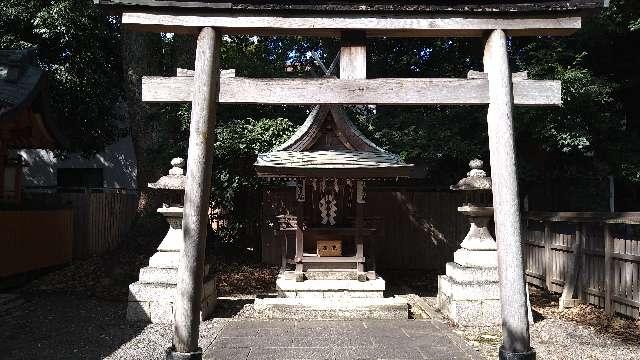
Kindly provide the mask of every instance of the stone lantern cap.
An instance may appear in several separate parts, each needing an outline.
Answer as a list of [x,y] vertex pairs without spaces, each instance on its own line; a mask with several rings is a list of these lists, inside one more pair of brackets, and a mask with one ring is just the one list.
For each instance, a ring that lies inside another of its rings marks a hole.
[[182,158],[173,158],[171,161],[172,168],[169,170],[169,174],[161,177],[157,182],[147,184],[149,188],[156,189],[177,190],[184,191],[185,187],[185,183],[186,177],[184,174],[184,170],[185,160]]
[[491,178],[487,176],[486,172],[482,169],[483,161],[478,159],[472,159],[469,163],[471,170],[467,173],[467,177],[463,178],[455,185],[450,186],[451,190],[465,190],[469,191],[476,190],[492,190],[492,185]]

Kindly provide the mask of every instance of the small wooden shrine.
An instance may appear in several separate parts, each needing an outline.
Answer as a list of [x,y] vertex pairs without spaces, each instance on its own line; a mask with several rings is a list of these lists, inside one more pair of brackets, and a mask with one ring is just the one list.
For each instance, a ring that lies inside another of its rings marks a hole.
[[20,203],[21,197],[21,187],[22,167],[29,165],[18,155],[9,151],[15,149],[52,149],[60,147],[64,140],[49,111],[46,87],[46,76],[42,70],[34,64],[34,48],[25,50],[0,50],[0,202]]
[[[350,279],[364,281],[376,279],[373,251],[373,234],[376,230],[371,223],[365,222],[364,211],[366,200],[366,182],[373,179],[408,177],[413,175],[415,166],[403,162],[398,155],[385,151],[366,138],[349,119],[341,107],[332,105],[315,106],[304,123],[287,142],[270,152],[259,155],[255,165],[258,175],[262,177],[286,179],[295,182],[297,206],[295,214],[279,214],[280,230],[282,234],[282,272],[288,280],[292,272],[286,271],[288,264],[296,264],[294,273],[297,283],[308,279]],[[292,256],[288,256],[287,239],[295,236],[295,250]]]

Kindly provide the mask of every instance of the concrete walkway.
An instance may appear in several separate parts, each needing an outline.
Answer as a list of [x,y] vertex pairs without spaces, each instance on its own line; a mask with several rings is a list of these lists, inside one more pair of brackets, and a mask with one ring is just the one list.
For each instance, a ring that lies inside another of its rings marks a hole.
[[480,359],[479,354],[467,344],[445,324],[435,320],[399,320],[333,321],[289,321],[267,320],[232,320],[225,326],[210,347],[205,351],[204,358],[209,360],[234,359],[422,359]]

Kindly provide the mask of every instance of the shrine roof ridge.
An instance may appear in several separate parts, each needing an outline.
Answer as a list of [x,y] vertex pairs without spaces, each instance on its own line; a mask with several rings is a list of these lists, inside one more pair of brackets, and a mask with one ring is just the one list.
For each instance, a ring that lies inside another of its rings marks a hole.
[[446,1],[442,0],[420,1],[415,0],[399,1],[378,0],[374,1],[334,0],[305,0],[289,1],[267,0],[244,0],[240,1],[210,0],[191,1],[185,0],[93,0],[98,4],[124,8],[135,7],[149,7],[173,9],[198,9],[210,11],[223,11],[227,10],[244,11],[263,11],[325,12],[459,12],[463,13],[500,12],[547,12],[584,10],[595,9],[608,6],[610,0],[509,0],[504,1],[490,0],[453,0]]

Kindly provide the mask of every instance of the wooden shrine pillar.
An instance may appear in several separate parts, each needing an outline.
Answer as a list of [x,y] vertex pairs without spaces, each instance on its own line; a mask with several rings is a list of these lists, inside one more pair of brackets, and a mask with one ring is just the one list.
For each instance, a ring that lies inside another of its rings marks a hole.
[[296,282],[301,282],[305,281],[303,260],[304,256],[304,238],[303,225],[304,210],[306,198],[306,181],[298,179],[296,185],[296,199],[297,203],[296,210],[296,225],[295,248],[295,274]]
[[487,116],[493,196],[494,215],[500,285],[503,340],[499,355],[499,359],[535,359],[535,353],[530,346],[527,300],[524,273],[520,208],[518,192],[512,109],[513,105],[513,87],[511,73],[509,68],[506,36],[503,30],[492,30],[486,41],[483,62],[489,81],[489,104]]
[[8,159],[7,141],[4,140],[2,135],[0,132],[0,201],[6,196],[5,191],[5,181],[7,161]]
[[[361,31],[344,31],[341,35],[340,68],[340,79],[366,79],[366,34]],[[364,200],[359,198],[356,202],[356,212],[355,223],[356,231],[355,236],[356,258],[356,265],[357,277],[359,281],[367,281],[367,277],[365,272],[364,251],[364,246],[362,230],[363,226],[363,212]],[[357,181],[357,185],[359,194],[363,191],[364,181]]]
[[341,35],[340,68],[340,79],[347,79],[351,80],[356,79],[366,79],[366,34],[361,31],[344,31]]
[[175,303],[175,319],[173,345],[166,358],[183,359],[199,359],[203,355],[198,345],[201,304],[202,299],[208,208],[211,184],[214,135],[216,120],[216,110],[219,92],[219,80],[220,32],[209,27],[205,27],[200,32],[197,43],[188,154],[184,206],[183,228],[184,234],[184,249],[181,253],[178,271],[177,291]]

